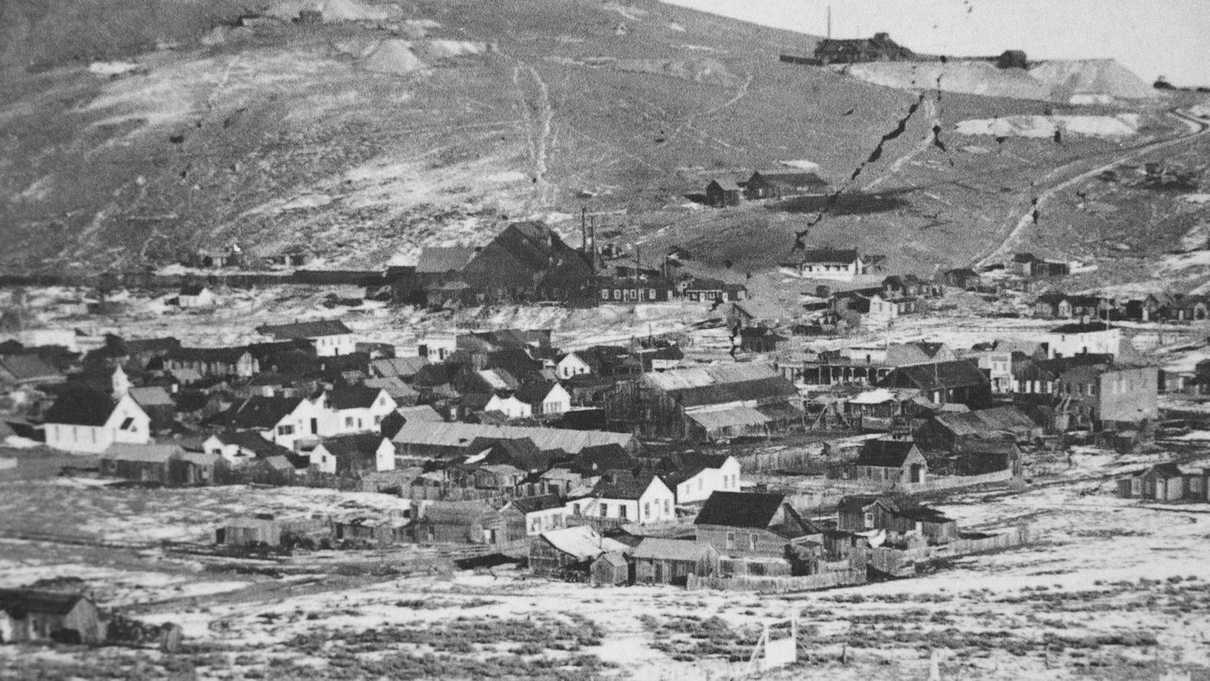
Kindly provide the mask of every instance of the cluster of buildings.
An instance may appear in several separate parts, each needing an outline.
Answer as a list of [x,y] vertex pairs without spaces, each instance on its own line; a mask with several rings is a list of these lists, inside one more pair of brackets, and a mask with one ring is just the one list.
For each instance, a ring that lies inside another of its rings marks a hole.
[[761,171],[757,170],[746,179],[729,177],[715,177],[705,186],[705,203],[711,207],[720,208],[737,206],[745,201],[780,200],[802,196],[826,194],[829,184],[815,172],[782,170],[770,171]]
[[674,535],[656,535],[625,527],[604,529],[579,524],[540,533],[529,540],[529,569],[536,575],[603,585],[644,584],[686,585],[690,578],[803,577],[842,572],[859,574],[862,582],[870,565],[870,551],[874,548],[904,550],[949,544],[961,536],[956,522],[938,511],[904,497],[881,495],[854,495],[842,499],[833,518],[807,518],[794,508],[787,497],[778,493],[716,491],[693,510],[692,520]]

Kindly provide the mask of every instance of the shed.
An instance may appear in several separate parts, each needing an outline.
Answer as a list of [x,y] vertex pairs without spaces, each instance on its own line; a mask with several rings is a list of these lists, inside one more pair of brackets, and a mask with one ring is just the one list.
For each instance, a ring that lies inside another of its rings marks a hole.
[[99,609],[91,599],[80,593],[25,588],[15,589],[0,589],[0,622],[8,635],[5,640],[18,641],[57,641],[96,644],[105,639],[105,629]]
[[602,554],[590,564],[589,573],[590,583],[595,586],[615,586],[627,584],[630,580],[630,564],[623,553],[616,551],[611,551]]
[[661,584],[684,584],[690,574],[701,577],[713,575],[718,570],[719,552],[710,544],[693,541],[652,537],[646,537],[636,546],[632,554],[636,583]]

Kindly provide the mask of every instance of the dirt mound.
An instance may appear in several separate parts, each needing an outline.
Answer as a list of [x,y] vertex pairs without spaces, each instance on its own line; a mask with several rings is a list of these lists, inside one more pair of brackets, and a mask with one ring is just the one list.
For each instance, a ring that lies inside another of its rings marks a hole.
[[921,90],[937,88],[940,77],[940,88],[944,91],[977,95],[1021,99],[1046,100],[1050,95],[1049,88],[1023,71],[1015,69],[999,69],[990,62],[965,62],[875,62],[849,65],[838,70],[861,80],[882,86],[902,89]]
[[1052,99],[1067,102],[1077,95],[1103,95],[1123,99],[1151,99],[1157,96],[1156,91],[1148,84],[1113,59],[1095,59],[1091,60],[1047,61],[1029,69],[1029,75],[1049,87]]
[[301,10],[319,10],[325,23],[352,21],[383,21],[398,17],[402,11],[394,4],[373,4],[360,2],[356,0],[280,0],[265,11],[266,15],[288,20],[296,18]]
[[384,40],[362,61],[362,66],[365,70],[373,72],[397,75],[405,75],[423,69],[425,65],[412,51],[410,43],[403,40]]

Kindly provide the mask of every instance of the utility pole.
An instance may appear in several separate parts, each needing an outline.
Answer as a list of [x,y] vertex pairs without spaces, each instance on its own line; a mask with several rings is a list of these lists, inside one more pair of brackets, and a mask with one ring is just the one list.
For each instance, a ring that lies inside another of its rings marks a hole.
[[832,39],[832,10],[831,5],[827,5],[827,29],[826,34],[828,39]]

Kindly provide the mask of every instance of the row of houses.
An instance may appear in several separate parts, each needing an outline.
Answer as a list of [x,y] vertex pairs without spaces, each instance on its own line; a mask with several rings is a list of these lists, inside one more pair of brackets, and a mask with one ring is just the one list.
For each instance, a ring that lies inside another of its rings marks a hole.
[[941,513],[905,498],[873,495],[846,497],[839,503],[835,520],[813,521],[800,514],[781,493],[715,492],[704,502],[693,521],[691,539],[634,535],[621,530],[602,532],[590,526],[574,526],[541,533],[529,541],[529,569],[536,575],[604,585],[641,584],[685,584],[690,577],[784,577],[813,575],[839,570],[866,570],[866,554],[871,547],[917,547],[943,545],[960,537],[957,523]]

